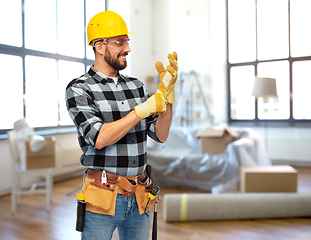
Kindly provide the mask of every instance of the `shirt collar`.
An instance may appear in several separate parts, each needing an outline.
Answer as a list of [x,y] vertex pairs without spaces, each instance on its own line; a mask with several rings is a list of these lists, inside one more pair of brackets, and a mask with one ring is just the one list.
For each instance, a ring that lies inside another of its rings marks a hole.
[[[97,81],[103,83],[110,81],[110,80],[107,79],[111,79],[113,81],[112,79],[99,71],[95,68],[94,69],[94,65],[92,65],[89,70],[88,72],[90,76],[91,76]],[[118,81],[123,81],[121,80],[125,81],[125,77],[121,74],[120,74],[118,70],[117,75],[118,77]]]

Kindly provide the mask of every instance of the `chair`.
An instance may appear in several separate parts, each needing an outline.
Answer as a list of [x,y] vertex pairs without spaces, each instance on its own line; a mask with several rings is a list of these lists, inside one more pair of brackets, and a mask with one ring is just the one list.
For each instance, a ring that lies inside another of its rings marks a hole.
[[[52,167],[32,169],[27,169],[26,165],[22,160],[26,158],[26,145],[24,140],[19,140],[15,131],[13,130],[7,133],[8,137],[8,141],[10,149],[12,169],[11,198],[11,212],[14,213],[16,212],[16,205],[20,203],[20,196],[24,194],[46,194],[46,210],[49,211],[51,206],[53,187],[53,177],[52,173],[53,169]],[[45,180],[41,182],[33,182],[34,177],[36,179]],[[45,188],[36,189],[39,186],[45,186]],[[27,177],[28,181],[32,179],[27,185]]]

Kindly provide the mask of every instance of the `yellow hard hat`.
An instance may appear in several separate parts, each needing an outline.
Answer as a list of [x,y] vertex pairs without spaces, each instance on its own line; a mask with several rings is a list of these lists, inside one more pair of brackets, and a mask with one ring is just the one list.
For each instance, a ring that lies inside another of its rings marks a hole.
[[95,15],[89,22],[87,28],[87,35],[89,46],[91,42],[91,41],[95,39],[102,38],[106,38],[123,35],[128,34],[130,34],[128,30],[125,22],[121,16],[116,13],[112,11],[104,11]]

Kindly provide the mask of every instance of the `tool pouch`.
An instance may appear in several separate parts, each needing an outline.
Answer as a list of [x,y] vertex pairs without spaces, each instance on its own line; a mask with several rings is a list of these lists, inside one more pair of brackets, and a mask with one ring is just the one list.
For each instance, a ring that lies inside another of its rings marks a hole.
[[146,188],[144,183],[141,183],[139,180],[137,186],[135,196],[136,194],[136,199],[138,207],[139,213],[141,214],[145,213],[145,209],[147,204],[148,202],[148,204],[146,211],[147,212],[149,211],[154,203],[158,201],[158,196],[157,196],[152,200],[149,201],[149,204],[148,201],[148,196],[151,191],[151,190],[154,185],[153,181],[152,184]]
[[82,190],[84,194],[85,198],[86,206],[86,210],[92,212],[104,214],[109,215],[115,215],[115,210],[117,194],[117,190],[115,189],[115,185],[111,184],[107,187],[102,185],[99,181],[95,180],[96,179],[85,178],[85,181]]

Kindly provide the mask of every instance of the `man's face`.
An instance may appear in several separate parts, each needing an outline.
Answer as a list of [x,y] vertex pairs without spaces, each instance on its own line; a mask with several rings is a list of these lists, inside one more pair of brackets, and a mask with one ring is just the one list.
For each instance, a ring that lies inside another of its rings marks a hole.
[[[107,63],[116,70],[122,70],[126,68],[127,64],[126,57],[130,51],[130,50],[129,46],[127,42],[128,37],[127,35],[123,35],[121,36],[114,37],[108,39],[108,43],[105,52],[105,54],[104,58]],[[119,46],[118,43],[122,43],[122,46]]]

